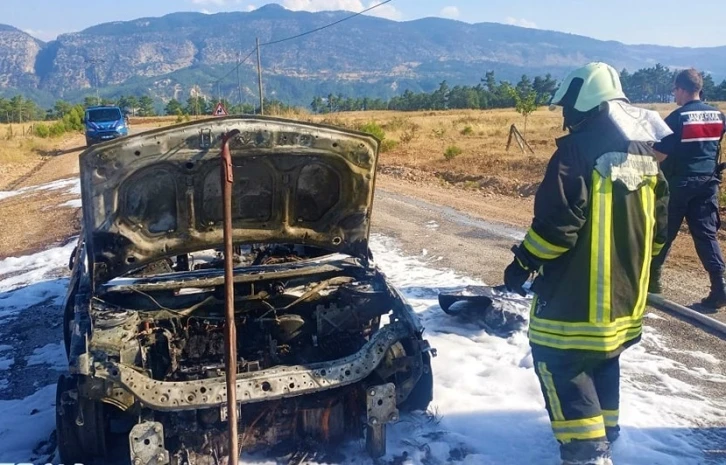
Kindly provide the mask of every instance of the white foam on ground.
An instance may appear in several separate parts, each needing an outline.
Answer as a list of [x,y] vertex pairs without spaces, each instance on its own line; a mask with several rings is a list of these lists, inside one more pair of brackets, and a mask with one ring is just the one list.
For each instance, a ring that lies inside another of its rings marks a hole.
[[48,365],[53,369],[57,371],[66,371],[68,365],[64,345],[63,343],[54,343],[35,349],[32,355],[27,358],[27,366],[44,365]]
[[7,370],[13,366],[15,359],[11,357],[9,358],[4,358],[0,359],[0,371],[4,371]]
[[80,179],[76,177],[74,178],[70,178],[39,185],[27,187],[11,191],[0,191],[0,200],[1,200],[20,195],[50,190],[63,190],[65,193],[70,194],[80,195]]

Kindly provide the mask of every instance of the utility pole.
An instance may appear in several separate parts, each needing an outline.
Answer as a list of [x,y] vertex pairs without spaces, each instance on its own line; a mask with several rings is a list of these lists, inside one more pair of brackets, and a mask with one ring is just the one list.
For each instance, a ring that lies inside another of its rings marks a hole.
[[105,63],[105,60],[98,58],[92,59],[86,59],[85,62],[89,64],[94,65],[94,72],[96,83],[96,104],[99,105],[101,104],[99,91],[100,85],[100,79],[97,65],[100,64]]
[[258,77],[259,96],[260,102],[260,114],[264,116],[264,103],[262,81],[262,73],[261,62],[260,47],[260,43],[259,38],[256,38],[257,51]]
[[240,74],[241,60],[241,49],[238,53],[238,60],[237,69],[236,74],[237,72],[238,94],[238,110],[241,115],[242,111],[242,91]]

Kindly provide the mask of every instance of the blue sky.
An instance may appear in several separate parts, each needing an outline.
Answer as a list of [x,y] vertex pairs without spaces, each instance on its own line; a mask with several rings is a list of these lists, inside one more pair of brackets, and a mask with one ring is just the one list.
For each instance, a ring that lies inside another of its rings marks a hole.
[[[605,40],[615,40],[629,44],[642,43],[693,47],[726,45],[726,0],[703,0],[692,2],[695,7],[692,13],[687,10],[689,4],[680,0],[555,0],[550,2],[541,0],[394,0],[371,14],[403,21],[429,16],[447,17],[468,22],[497,22],[574,33]],[[60,33],[77,31],[98,23],[134,19],[147,16],[159,16],[176,11],[200,11],[211,13],[226,11],[248,11],[273,1],[271,0],[3,0],[0,3],[0,22],[18,27],[44,40],[50,40]],[[289,9],[314,11],[336,9],[358,11],[381,0],[275,0]]]

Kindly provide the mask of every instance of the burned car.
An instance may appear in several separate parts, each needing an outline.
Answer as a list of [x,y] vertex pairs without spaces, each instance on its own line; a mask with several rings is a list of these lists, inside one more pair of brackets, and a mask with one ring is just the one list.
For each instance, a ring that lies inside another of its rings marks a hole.
[[[223,464],[231,450],[229,417],[237,417],[235,437],[242,452],[264,451],[273,447],[305,448],[364,437],[371,457],[385,454],[386,425],[398,421],[400,412],[427,409],[433,395],[432,350],[410,305],[377,268],[368,245],[379,141],[364,133],[267,117],[223,117],[159,129],[91,147],[80,155],[83,228],[70,263],[72,273],[65,305],[63,328],[70,371],[59,379],[57,395],[57,439],[63,463],[106,463],[116,444],[122,444],[132,465]],[[224,182],[220,169],[222,153],[228,153],[231,191],[230,219],[225,218]],[[228,407],[228,385],[236,398],[234,416]],[[229,235],[235,249],[222,249]],[[225,365],[225,358],[233,349],[236,355]]]

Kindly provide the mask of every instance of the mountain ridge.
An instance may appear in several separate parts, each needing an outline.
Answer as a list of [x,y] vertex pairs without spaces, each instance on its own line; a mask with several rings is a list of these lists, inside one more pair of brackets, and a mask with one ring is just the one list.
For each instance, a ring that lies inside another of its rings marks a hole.
[[[266,94],[297,103],[309,103],[313,91],[347,92],[374,97],[390,98],[408,88],[414,91],[434,89],[443,79],[452,85],[476,83],[489,70],[494,70],[499,79],[517,80],[523,75],[550,74],[559,79],[568,71],[589,61],[605,61],[620,69],[635,70],[660,63],[671,68],[694,66],[711,74],[718,80],[726,78],[726,46],[698,48],[643,44],[633,46],[616,41],[604,41],[575,34],[486,22],[474,23],[434,17],[397,21],[362,15],[343,23],[287,43],[262,47],[262,63],[265,74]],[[113,98],[122,90],[149,93],[161,101],[187,96],[193,91],[209,96],[218,92],[235,101],[239,93],[235,72],[218,84],[218,78],[234,69],[238,59],[253,50],[255,36],[264,44],[300,34],[349,16],[351,12],[337,11],[316,12],[291,11],[273,3],[250,12],[231,12],[212,14],[186,12],[98,24],[77,32],[62,34],[55,40],[45,43],[12,26],[0,25],[0,95],[15,92],[40,95],[47,99],[78,99],[96,92]],[[255,60],[248,60],[239,69],[243,87],[255,88]]]

